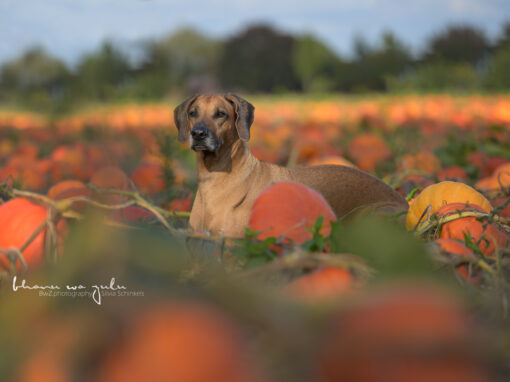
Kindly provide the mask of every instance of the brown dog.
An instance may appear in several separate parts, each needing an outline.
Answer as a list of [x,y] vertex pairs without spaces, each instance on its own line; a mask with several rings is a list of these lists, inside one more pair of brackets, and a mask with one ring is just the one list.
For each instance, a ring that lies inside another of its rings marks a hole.
[[261,191],[273,182],[288,180],[300,182],[317,190],[325,197],[339,218],[361,207],[377,204],[396,212],[405,211],[409,206],[402,197],[382,181],[364,172],[349,167],[334,165],[327,165],[299,168],[286,168],[261,161],[252,155],[246,144],[250,137],[250,127],[254,118],[254,107],[242,98],[230,93],[225,95],[200,95],[191,97],[175,108],[174,118],[178,131],[179,140],[183,143],[189,140],[190,148],[196,152],[198,175],[198,191],[191,210],[190,225],[194,230],[232,237],[242,237],[249,220],[252,205]]

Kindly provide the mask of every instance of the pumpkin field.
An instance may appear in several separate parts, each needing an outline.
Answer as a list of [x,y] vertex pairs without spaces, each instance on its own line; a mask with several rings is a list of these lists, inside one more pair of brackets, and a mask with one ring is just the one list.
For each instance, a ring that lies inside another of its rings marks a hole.
[[354,216],[337,217],[320,194],[299,183],[281,182],[269,186],[255,202],[244,239],[212,236],[190,230],[187,223],[197,187],[195,153],[178,141],[172,111],[179,101],[164,103],[90,105],[56,116],[21,110],[0,110],[0,380],[26,382],[119,381],[225,382],[440,381],[478,382],[510,380],[510,95],[428,95],[325,97],[275,95],[246,97],[256,108],[248,146],[258,159],[290,167],[330,164],[355,167],[381,178],[409,202],[409,212],[390,215],[366,207]]

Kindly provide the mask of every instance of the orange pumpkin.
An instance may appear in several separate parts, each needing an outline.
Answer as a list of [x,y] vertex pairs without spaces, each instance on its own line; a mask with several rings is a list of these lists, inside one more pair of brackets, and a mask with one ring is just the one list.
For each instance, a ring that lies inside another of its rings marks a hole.
[[110,214],[111,218],[117,221],[124,222],[140,223],[146,220],[155,219],[155,215],[151,212],[143,208],[136,206],[129,206],[124,208],[116,210]]
[[353,277],[348,271],[342,268],[330,266],[318,269],[312,272],[299,277],[286,285],[285,290],[292,296],[300,299],[312,301],[326,299],[330,299],[336,297],[352,290],[353,284]]
[[444,239],[456,239],[464,241],[465,234],[469,234],[472,238],[473,243],[480,241],[479,247],[484,255],[492,255],[495,250],[495,244],[498,248],[505,247],[508,243],[508,236],[493,223],[481,222],[474,217],[470,216],[462,217],[462,211],[469,209],[481,212],[485,212],[481,207],[473,204],[451,203],[440,208],[436,211],[436,215],[440,218],[448,216],[453,214],[460,213],[461,217],[452,221],[442,224],[440,237]]
[[[126,174],[120,169],[116,167],[103,167],[94,173],[89,182],[99,187],[105,189],[128,190],[130,181]],[[100,194],[96,197],[101,201],[108,204],[116,204],[124,202],[125,198],[119,195],[109,194]]]
[[432,214],[445,204],[452,203],[471,203],[479,205],[485,212],[490,212],[492,207],[489,201],[480,193],[471,187],[463,183],[448,181],[444,181],[439,183],[428,186],[415,198],[408,211],[406,221],[406,226],[408,230],[413,229],[426,209],[431,205],[430,213]]
[[443,291],[429,285],[400,284],[396,287],[383,289],[359,299],[353,306],[348,307],[334,318],[329,329],[325,333],[324,343],[318,357],[317,377],[312,380],[319,382],[354,381],[365,382],[379,381],[406,382],[452,381],[477,382],[488,380],[487,370],[477,353],[473,331],[467,314],[458,302]]
[[373,172],[378,162],[387,160],[393,155],[389,147],[383,139],[376,135],[371,133],[364,133],[353,138],[349,144],[348,148],[348,152],[350,156],[361,170]]
[[80,181],[76,180],[65,180],[57,183],[50,188],[47,193],[47,196],[52,199],[55,199],[57,195],[61,194],[64,191],[75,189],[77,189],[85,187],[85,184]]
[[407,154],[403,157],[398,167],[399,171],[414,170],[418,170],[422,171],[427,174],[431,175],[436,173],[440,171],[442,166],[440,160],[432,153],[428,151],[421,151],[414,155]]
[[20,183],[22,188],[30,190],[40,190],[45,188],[46,182],[44,174],[39,171],[37,167],[37,163],[30,159],[21,159],[14,161],[10,160],[7,165],[0,169],[0,182],[4,181],[9,178],[11,178]]
[[[27,199],[21,198],[16,198],[8,201],[0,206],[0,247],[4,249],[8,249],[12,247],[20,249],[41,224],[47,217],[48,211],[46,207],[35,203]],[[44,246],[46,229],[43,229],[27,247],[22,253],[23,257],[30,268],[39,266],[43,261],[45,244]],[[8,268],[9,262],[5,256],[0,256],[0,267]],[[57,225],[57,229],[61,234],[65,226],[65,221],[61,220]],[[18,270],[22,269],[20,260],[16,260],[16,265]]]
[[165,183],[164,178],[163,170],[160,165],[154,164],[142,164],[133,171],[131,175],[131,179],[135,185],[142,193],[151,194],[155,194],[164,191],[166,187]]
[[[502,205],[507,202],[510,198],[510,197],[500,197],[493,200],[492,199],[492,204],[496,207],[498,207]],[[510,203],[508,203],[504,209],[499,213],[499,215],[506,218],[510,218]]]
[[247,350],[240,338],[234,325],[223,315],[211,308],[195,303],[176,303],[154,306],[143,312],[134,322],[123,340],[114,345],[104,362],[96,382],[147,381],[165,381],[208,382],[212,381],[233,382],[254,382],[261,381],[259,374],[248,361]]
[[356,166],[352,163],[346,159],[340,156],[328,156],[320,159],[315,159],[309,162],[310,167],[311,166],[326,165],[341,165],[355,168]]
[[330,222],[336,220],[336,216],[323,196],[316,191],[298,182],[286,181],[272,184],[262,191],[253,204],[249,221],[249,227],[255,231],[261,231],[259,238],[286,236],[285,237],[301,244],[313,236],[308,230],[320,216],[324,216],[324,222],[320,232],[324,235],[328,235],[331,229]]
[[190,211],[192,206],[192,196],[191,194],[184,198],[179,198],[172,200],[169,204],[169,210],[172,211],[182,211],[182,212],[186,211]]
[[458,166],[449,166],[440,171],[437,175],[437,178],[441,181],[451,180],[453,181],[464,182],[468,177],[466,172],[462,167]]
[[[464,256],[473,257],[474,255],[472,251],[461,242],[453,239],[438,239],[435,241],[443,251],[460,256]],[[476,285],[480,284],[482,278],[480,272],[471,273],[468,264],[461,264],[456,267],[456,272],[466,281],[472,284]]]

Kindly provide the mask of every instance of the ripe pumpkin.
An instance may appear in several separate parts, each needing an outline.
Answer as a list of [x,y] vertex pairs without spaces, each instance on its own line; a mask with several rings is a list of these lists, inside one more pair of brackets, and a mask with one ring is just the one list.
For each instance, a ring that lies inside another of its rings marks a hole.
[[186,211],[190,211],[192,206],[192,196],[191,194],[184,198],[179,198],[172,200],[169,204],[169,208],[167,208],[171,211],[179,211],[183,212]]
[[458,166],[449,166],[440,171],[437,175],[437,178],[441,181],[452,180],[450,181],[464,182],[468,177],[466,172],[462,167]]
[[418,222],[421,216],[426,209],[431,205],[431,214],[438,210],[442,205],[450,203],[472,203],[480,206],[486,212],[490,212],[492,209],[490,202],[480,193],[471,187],[463,183],[448,181],[444,181],[439,183],[428,186],[415,198],[408,211],[406,221],[406,226],[408,230],[413,229]]
[[104,167],[96,171],[92,176],[89,183],[92,183],[99,187],[107,189],[117,189],[124,190],[128,189],[129,183],[129,179],[123,171],[117,167],[110,166],[108,167]]
[[348,152],[350,156],[361,170],[372,172],[374,171],[377,163],[388,159],[393,155],[389,147],[383,139],[376,135],[371,133],[366,133],[355,136],[348,145]]
[[110,214],[110,217],[115,220],[121,222],[127,222],[138,223],[155,218],[154,214],[148,210],[137,206],[129,206],[124,208],[115,210]]
[[[493,223],[481,222],[476,219],[476,217],[468,216],[464,217],[459,217],[458,219],[442,224],[440,237],[444,239],[453,239],[464,240],[464,234],[469,234],[473,239],[473,244],[482,239],[479,244],[480,249],[484,255],[488,256],[493,254],[495,250],[495,243],[499,248],[504,247],[508,244],[508,236]],[[482,207],[472,204],[452,203],[443,206],[436,211],[437,217],[442,217],[457,213],[467,209],[473,209],[481,212],[485,212]]]
[[65,180],[57,183],[50,188],[47,193],[47,196],[52,199],[55,199],[57,195],[58,195],[64,191],[75,189],[77,189],[85,187],[85,184],[83,182],[76,180]]
[[195,303],[174,303],[150,307],[140,315],[126,332],[127,337],[115,345],[105,359],[97,382],[146,381],[165,381],[208,382],[212,381],[233,382],[256,382],[262,380],[248,359],[247,349],[241,341],[235,326],[225,317],[214,309]]
[[311,301],[326,299],[330,299],[336,297],[352,290],[353,284],[353,278],[349,271],[342,268],[330,266],[318,269],[312,272],[299,277],[286,285],[285,290],[292,296],[301,299]]
[[258,238],[276,237],[284,236],[299,244],[311,239],[312,235],[307,229],[313,225],[320,216],[324,216],[324,222],[320,232],[324,235],[328,235],[331,229],[330,222],[337,220],[334,212],[321,194],[314,190],[300,183],[291,181],[273,183],[262,191],[253,204],[249,221],[249,228],[255,231],[262,231]]
[[[461,242],[453,239],[438,239],[435,241],[443,251],[460,256],[474,257],[473,252]],[[481,280],[482,280],[480,272],[471,273],[468,264],[461,264],[456,267],[456,272],[466,281],[472,284],[476,285],[480,284]]]
[[366,382],[377,381],[408,382],[451,381],[476,382],[488,380],[484,366],[478,355],[467,314],[457,301],[432,285],[399,284],[397,287],[382,289],[358,300],[354,306],[348,307],[333,319],[331,326],[326,332],[323,346],[319,354],[317,376],[313,380],[319,382],[354,381]]
[[492,191],[498,191],[504,188],[510,188],[510,163],[505,163],[497,168],[491,176],[483,178],[476,183],[475,187],[479,189],[487,192]]
[[[40,225],[47,217],[48,211],[46,207],[35,203],[27,199],[21,198],[16,198],[8,201],[0,206],[0,247],[7,249],[14,247],[20,249]],[[43,229],[27,247],[22,253],[23,257],[30,268],[36,267],[42,263],[44,255],[44,245],[46,229]],[[0,259],[0,267],[9,268],[9,262],[4,255]],[[65,226],[65,221],[61,220],[57,225],[57,230],[61,233]],[[21,262],[17,259],[16,264],[18,270],[22,269]]]
[[164,175],[163,170],[160,165],[154,164],[142,164],[133,171],[131,175],[131,179],[140,192],[148,194],[155,194],[161,192],[165,189],[166,185],[164,179]]
[[44,174],[38,170],[36,162],[29,159],[23,159],[18,162],[10,161],[4,167],[0,168],[0,182],[4,181],[10,177],[21,184],[22,188],[30,190],[40,190],[45,188],[46,182]]
[[[495,207],[498,207],[502,205],[507,202],[510,198],[510,197],[500,197],[493,200],[492,201],[492,202]],[[506,218],[510,218],[510,203],[498,214],[501,216]]]
[[310,167],[311,166],[326,165],[341,165],[355,168],[356,166],[351,162],[344,158],[340,156],[328,156],[320,159],[315,159],[309,162]]
[[[111,167],[104,167],[96,171],[92,176],[89,182],[99,187],[105,189],[128,190],[130,181],[126,174],[119,168],[109,166]],[[124,202],[125,198],[119,195],[109,194],[100,194],[96,197],[105,204],[118,204]]]
[[436,173],[440,171],[442,167],[439,158],[432,153],[428,151],[421,151],[413,155],[409,154],[404,156],[403,157],[398,167],[398,171],[414,170],[418,170],[422,171],[427,174],[431,175]]

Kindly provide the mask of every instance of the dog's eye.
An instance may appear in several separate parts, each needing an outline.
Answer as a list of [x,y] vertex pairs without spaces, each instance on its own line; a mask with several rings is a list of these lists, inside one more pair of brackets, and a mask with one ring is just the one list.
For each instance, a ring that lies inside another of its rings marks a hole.
[[219,110],[214,114],[214,118],[224,118],[227,114],[223,111]]
[[191,117],[195,117],[197,116],[197,112],[196,110],[192,110],[189,112],[189,116]]

